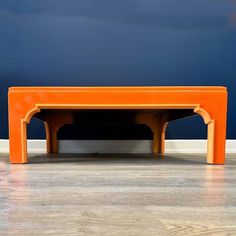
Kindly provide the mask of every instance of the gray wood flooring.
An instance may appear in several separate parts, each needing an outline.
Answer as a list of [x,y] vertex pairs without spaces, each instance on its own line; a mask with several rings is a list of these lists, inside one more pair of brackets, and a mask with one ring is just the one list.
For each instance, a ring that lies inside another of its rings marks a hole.
[[18,235],[22,236],[47,235],[92,235],[110,236],[117,235],[121,236],[170,235],[236,235],[236,155],[229,155],[225,166],[215,166],[205,164],[205,157],[198,155],[173,155],[163,158],[150,155],[103,155],[99,154],[89,155],[57,155],[53,156],[37,155],[30,157],[30,164],[22,165],[9,165],[8,160],[8,155],[0,154],[0,235]]

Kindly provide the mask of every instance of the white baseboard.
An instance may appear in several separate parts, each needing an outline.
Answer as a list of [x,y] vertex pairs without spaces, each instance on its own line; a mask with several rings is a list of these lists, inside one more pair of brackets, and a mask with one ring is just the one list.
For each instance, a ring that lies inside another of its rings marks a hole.
[[[59,152],[64,153],[96,153],[94,152],[103,153],[151,153],[151,149],[152,141],[148,140],[59,140]],[[207,149],[207,140],[166,140],[166,153],[206,153]],[[46,153],[46,140],[28,140],[28,153]],[[226,153],[236,153],[236,140],[226,140]],[[0,139],[0,153],[9,153],[9,140]]]

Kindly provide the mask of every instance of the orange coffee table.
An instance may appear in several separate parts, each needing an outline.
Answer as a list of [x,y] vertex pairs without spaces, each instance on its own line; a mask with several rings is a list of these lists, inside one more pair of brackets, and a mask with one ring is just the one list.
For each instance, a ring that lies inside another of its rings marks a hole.
[[57,132],[62,125],[69,123],[73,123],[73,113],[92,110],[99,110],[132,111],[134,118],[134,122],[140,124],[145,124],[150,127],[153,133],[153,153],[164,153],[165,130],[168,122],[178,119],[198,114],[203,117],[204,123],[208,125],[208,140],[207,163],[214,164],[224,164],[225,158],[225,151],[227,104],[227,88],[216,86],[176,86],[160,87],[152,86],[150,87],[13,87],[9,88],[9,125],[10,147],[10,163],[27,163],[27,125],[33,116],[43,120],[45,124],[47,143],[47,149],[48,153],[55,153],[58,151],[57,138]]

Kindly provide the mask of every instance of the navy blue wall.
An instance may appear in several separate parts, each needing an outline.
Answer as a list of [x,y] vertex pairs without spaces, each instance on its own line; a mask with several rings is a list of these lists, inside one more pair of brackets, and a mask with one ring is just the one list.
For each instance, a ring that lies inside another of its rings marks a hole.
[[[163,85],[223,85],[228,87],[229,95],[228,138],[236,138],[236,82],[236,2],[228,0],[184,0],[180,1],[174,0],[38,0],[0,0],[0,138],[8,138],[7,115],[7,90],[9,86],[52,85]],[[179,121],[171,124],[168,133],[168,138],[200,138],[205,136],[205,130],[201,118],[191,118],[191,120]],[[30,138],[42,138],[44,134],[41,123],[34,120],[30,127]]]

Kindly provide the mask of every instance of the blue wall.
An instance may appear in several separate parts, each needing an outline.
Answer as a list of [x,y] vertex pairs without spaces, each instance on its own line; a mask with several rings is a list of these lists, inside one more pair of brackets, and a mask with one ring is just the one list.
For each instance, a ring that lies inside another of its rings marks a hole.
[[[236,11],[236,2],[228,0],[181,0],[70,0],[0,0],[0,138],[8,138],[7,115],[7,90],[9,86],[42,85],[153,85],[223,85],[228,87],[229,95],[228,138],[236,138]],[[200,138],[205,136],[205,129],[200,118],[191,118],[191,120],[177,121],[170,125],[168,132],[168,138]],[[42,124],[34,120],[30,127],[30,138],[42,138],[44,134]]]

